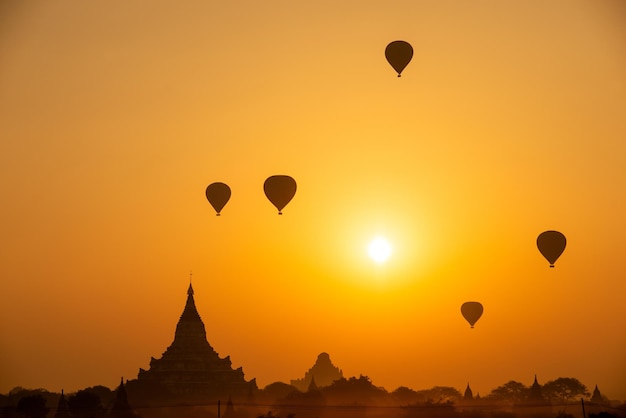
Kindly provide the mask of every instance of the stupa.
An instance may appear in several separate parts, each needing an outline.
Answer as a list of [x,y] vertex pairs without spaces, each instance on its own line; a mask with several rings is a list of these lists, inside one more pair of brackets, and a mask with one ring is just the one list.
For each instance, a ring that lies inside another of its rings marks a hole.
[[220,399],[226,399],[230,396],[235,399],[244,400],[257,390],[256,379],[246,381],[241,367],[233,370],[230,357],[221,358],[207,340],[205,327],[195,305],[193,288],[190,282],[187,294],[186,305],[176,327],[174,340],[158,360],[152,356],[149,370],[140,369],[137,379],[127,383],[129,394],[135,393],[141,398],[150,397],[153,404],[155,400],[163,402],[205,403]]
[[468,382],[464,395],[463,399],[466,400],[473,400],[473,393]]
[[528,397],[526,401],[527,404],[532,404],[539,405],[547,403],[542,392],[542,386],[538,383],[537,376],[535,375],[533,384],[530,387],[528,393]]
[[591,402],[598,403],[604,403],[605,401],[605,399],[599,390],[597,384],[596,384],[592,395],[590,399]]

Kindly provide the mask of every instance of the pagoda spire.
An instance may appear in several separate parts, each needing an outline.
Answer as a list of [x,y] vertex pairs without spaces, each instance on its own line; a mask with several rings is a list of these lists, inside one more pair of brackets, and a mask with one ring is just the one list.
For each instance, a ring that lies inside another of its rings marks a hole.
[[187,293],[188,297],[187,298],[186,305],[180,319],[181,321],[185,319],[188,320],[201,321],[200,317],[197,311],[194,298],[194,291],[190,283]]
[[62,390],[54,417],[55,418],[70,418],[71,414],[70,416],[69,410],[63,389]]
[[122,376],[120,384],[116,390],[116,396],[113,405],[109,414],[109,417],[114,418],[133,418],[137,416],[134,412],[128,401],[128,398],[123,379]]
[[597,384],[596,384],[592,395],[590,399],[590,401],[600,403],[604,402],[602,401],[604,400],[602,395],[598,388]]
[[204,324],[197,310],[194,298],[194,290],[191,283],[191,274],[190,277],[190,283],[187,292],[187,300],[183,311],[177,325],[174,340],[174,344],[177,345],[180,343],[188,346],[198,344],[201,346],[208,346],[208,343],[206,339],[206,332]]
[[467,400],[473,400],[473,393],[470,387],[469,382],[468,382],[464,395],[464,399]]
[[538,403],[540,404],[544,402],[543,394],[541,385],[539,384],[537,379],[537,375],[535,373],[533,384],[530,386],[528,399],[529,403]]

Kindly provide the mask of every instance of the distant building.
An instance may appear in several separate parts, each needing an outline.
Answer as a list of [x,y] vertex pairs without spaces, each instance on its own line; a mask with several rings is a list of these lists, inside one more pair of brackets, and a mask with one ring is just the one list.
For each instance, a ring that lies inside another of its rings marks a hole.
[[471,389],[469,383],[468,383],[465,391],[463,399],[466,400],[473,400],[473,394]]
[[600,392],[596,383],[594,390],[590,399],[591,402],[598,403],[604,403],[605,401],[605,399]]
[[531,385],[529,389],[527,403],[536,405],[547,404],[546,400],[543,395],[541,385],[538,383],[537,376],[535,375],[533,384]]
[[316,388],[322,388],[330,385],[335,381],[343,378],[343,373],[338,367],[334,366],[328,353],[323,352],[319,354],[315,363],[305,374],[303,378],[294,380],[291,380],[291,385],[303,392],[308,391],[313,380]]
[[177,325],[173,342],[159,359],[151,358],[149,370],[140,369],[137,379],[126,383],[130,397],[134,396],[150,403],[186,402],[187,403],[200,402],[204,403],[229,397],[244,400],[257,390],[256,380],[246,381],[241,367],[233,370],[229,356],[221,358],[207,340],[205,326],[198,313],[194,299],[194,291],[190,283],[188,290],[186,305]]
[[54,417],[55,418],[70,418],[71,416],[64,393],[62,389],[61,395],[58,402],[56,411]]
[[113,418],[136,418],[139,416],[133,410],[130,405],[128,401],[127,393],[122,378],[120,384],[115,392],[115,399],[113,403],[112,407],[109,413],[108,417]]

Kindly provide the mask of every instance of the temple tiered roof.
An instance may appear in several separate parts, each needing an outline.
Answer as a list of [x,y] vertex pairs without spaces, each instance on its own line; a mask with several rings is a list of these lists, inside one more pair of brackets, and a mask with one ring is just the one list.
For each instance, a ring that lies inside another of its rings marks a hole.
[[319,388],[331,385],[335,381],[343,378],[343,374],[341,370],[333,364],[328,353],[323,352],[319,354],[315,363],[305,374],[303,378],[294,380],[291,380],[291,385],[303,392],[308,391],[312,381],[314,381],[316,388]]
[[244,399],[249,396],[250,392],[257,389],[255,380],[245,381],[242,368],[233,369],[229,356],[221,358],[207,340],[205,326],[196,308],[193,288],[190,283],[187,293],[187,299],[185,307],[176,327],[174,340],[159,359],[151,358],[149,370],[140,369],[138,379],[131,383],[144,394],[152,388],[158,388],[160,392],[159,397],[163,396],[163,391],[180,401],[192,401],[200,399],[204,402],[214,399],[227,398],[230,394],[233,398]]

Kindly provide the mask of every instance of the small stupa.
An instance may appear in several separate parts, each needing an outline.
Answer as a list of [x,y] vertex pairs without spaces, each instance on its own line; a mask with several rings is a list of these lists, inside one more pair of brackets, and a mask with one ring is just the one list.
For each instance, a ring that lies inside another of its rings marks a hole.
[[590,399],[591,402],[598,403],[604,403],[605,399],[604,398],[600,392],[596,383],[594,390]]
[[71,414],[70,414],[66,398],[64,394],[64,391],[62,389],[61,394],[61,395],[58,402],[56,411],[54,417],[55,418],[71,418]]
[[466,400],[473,400],[473,393],[468,382],[467,386],[465,390],[463,399]]

